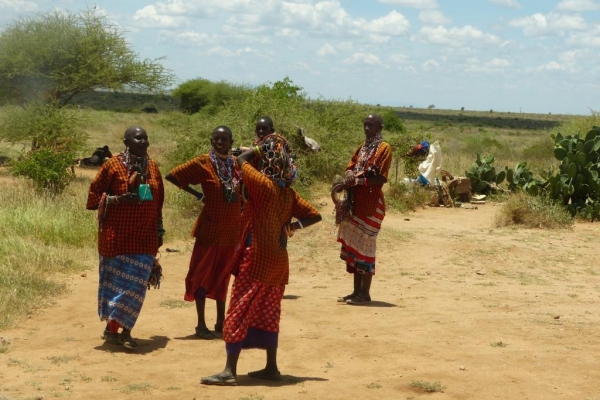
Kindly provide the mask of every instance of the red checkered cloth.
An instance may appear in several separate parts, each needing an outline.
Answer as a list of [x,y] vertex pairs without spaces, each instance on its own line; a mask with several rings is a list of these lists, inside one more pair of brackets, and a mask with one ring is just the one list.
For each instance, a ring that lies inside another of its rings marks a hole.
[[[125,254],[148,254],[155,255],[158,250],[158,222],[162,212],[164,197],[164,190],[162,178],[159,169],[153,160],[149,160],[148,167],[148,175],[146,183],[150,184],[153,200],[138,203],[120,204],[113,204],[106,206],[98,236],[98,248],[99,254],[105,257],[112,257]],[[98,210],[99,204],[103,194],[114,196],[128,193],[128,170],[116,155],[103,164],[90,186],[86,207],[90,210]]]
[[[384,195],[382,190],[382,186],[353,186],[354,204],[353,215],[363,219],[375,215],[380,199],[383,204],[383,208],[385,211],[385,204]],[[364,167],[365,171],[369,167],[375,165],[379,168],[379,175],[384,176],[387,180],[392,158],[392,150],[390,145],[382,141],[375,154],[367,162]],[[358,159],[362,144],[354,153],[351,160],[346,168],[346,171],[353,169]]]
[[249,328],[275,333],[279,332],[281,312],[281,303],[285,290],[285,285],[274,286],[264,285],[252,279],[249,272],[251,269],[250,265],[254,256],[252,247],[247,247],[243,249],[240,265],[240,270],[233,283],[230,302],[223,328],[223,340],[227,343],[237,343],[246,339]]
[[205,246],[235,246],[239,244],[241,232],[241,205],[239,184],[236,188],[237,201],[227,203],[225,199],[224,188],[207,153],[196,157],[186,163],[174,168],[170,172],[178,181],[181,187],[202,184],[204,206],[193,228],[192,235]]
[[288,187],[281,187],[259,172],[249,163],[243,163],[242,168],[242,176],[248,191],[249,203],[244,212],[243,221],[246,223],[242,237],[243,242],[251,232],[253,254],[252,258],[251,277],[263,284],[274,286],[284,285],[288,283],[289,275],[289,262],[287,249],[280,249],[279,239],[283,226],[291,221],[292,217],[297,219],[317,217],[319,214],[317,210],[305,200],[300,197],[297,192]]

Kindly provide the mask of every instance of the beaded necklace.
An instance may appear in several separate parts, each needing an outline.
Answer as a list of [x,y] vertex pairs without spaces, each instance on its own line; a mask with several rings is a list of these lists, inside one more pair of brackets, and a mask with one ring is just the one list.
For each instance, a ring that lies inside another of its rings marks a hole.
[[130,154],[128,149],[123,153],[119,154],[119,159],[124,165],[127,169],[127,181],[129,181],[133,173],[137,172],[141,183],[146,183],[148,178],[149,160],[147,155],[142,157],[137,156]]
[[219,157],[214,149],[209,150],[209,157],[216,170],[219,179],[223,185],[225,199],[227,203],[231,203],[237,201],[236,190],[240,180],[239,172],[234,166],[235,161],[233,156],[229,155],[224,159]]
[[382,141],[382,134],[383,133],[379,132],[371,137],[366,139],[362,145],[359,154],[358,159],[355,165],[353,170],[355,175],[361,172],[363,172],[368,162],[372,156],[376,153],[378,148]]

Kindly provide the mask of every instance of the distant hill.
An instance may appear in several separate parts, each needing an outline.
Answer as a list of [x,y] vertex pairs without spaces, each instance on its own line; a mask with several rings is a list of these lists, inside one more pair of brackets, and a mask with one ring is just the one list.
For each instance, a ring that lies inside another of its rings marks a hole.
[[119,112],[142,112],[142,108],[151,105],[155,106],[158,112],[178,110],[179,105],[179,101],[168,94],[164,94],[158,95],[124,92],[95,91],[78,94],[68,103],[72,106],[77,106],[99,110],[107,110]]

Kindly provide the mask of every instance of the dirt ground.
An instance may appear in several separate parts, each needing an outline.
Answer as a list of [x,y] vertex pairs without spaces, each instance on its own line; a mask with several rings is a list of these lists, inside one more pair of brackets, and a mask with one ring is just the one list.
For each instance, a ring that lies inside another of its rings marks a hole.
[[[166,279],[159,290],[151,289],[133,334],[141,345],[136,352],[104,344],[100,337],[103,326],[96,313],[97,268],[69,278],[70,292],[51,306],[23,321],[18,328],[0,332],[7,351],[0,355],[0,399],[140,399],[353,399],[600,399],[600,272],[596,247],[600,234],[600,224],[577,223],[572,230],[560,231],[494,229],[491,222],[501,206],[490,203],[471,209],[428,208],[409,215],[387,214],[378,243],[378,266],[372,289],[373,303],[360,307],[336,302],[337,297],[351,292],[352,281],[338,257],[331,201],[325,197],[318,200],[325,221],[298,233],[290,243],[291,277],[283,304],[279,354],[282,383],[249,379],[247,372],[263,368],[265,357],[261,350],[243,351],[238,365],[238,387],[212,387],[199,385],[200,377],[221,371],[226,360],[223,340],[204,341],[194,338],[195,312],[192,304],[182,300],[192,241],[164,244],[161,261]],[[208,326],[214,324],[215,303],[207,302]]]

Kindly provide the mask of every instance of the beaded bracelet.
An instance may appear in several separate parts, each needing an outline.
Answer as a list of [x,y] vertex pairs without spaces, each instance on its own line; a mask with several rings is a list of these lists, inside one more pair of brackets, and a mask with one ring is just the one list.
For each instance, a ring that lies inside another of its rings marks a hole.
[[258,157],[260,157],[262,154],[262,150],[258,147],[260,146],[254,146],[253,150],[255,155]]

